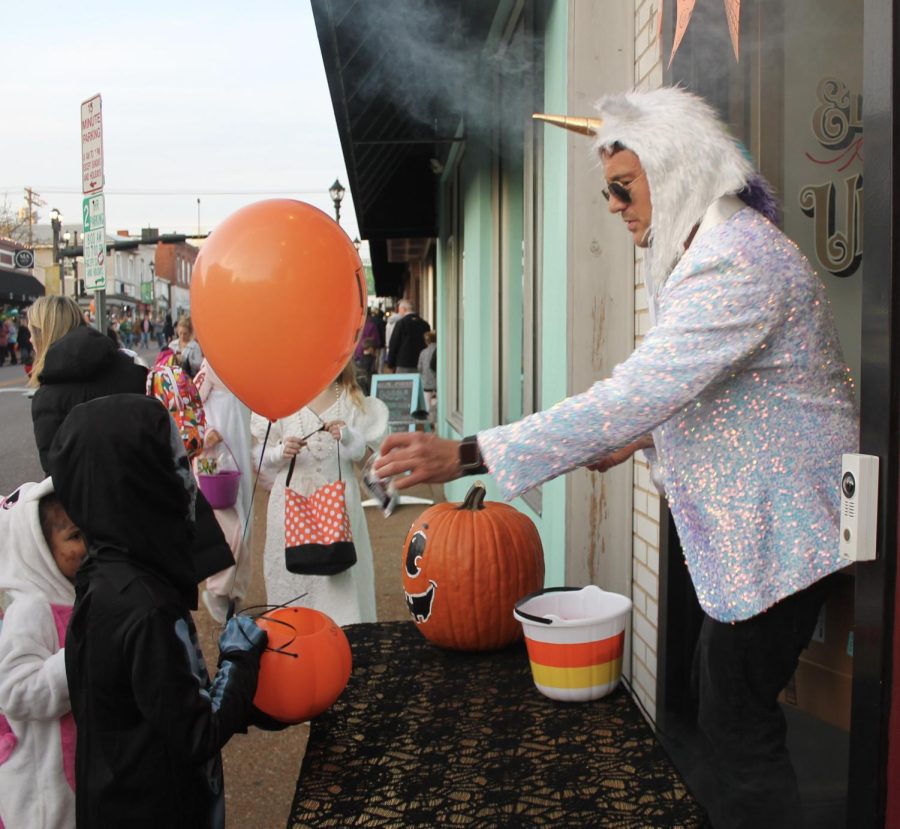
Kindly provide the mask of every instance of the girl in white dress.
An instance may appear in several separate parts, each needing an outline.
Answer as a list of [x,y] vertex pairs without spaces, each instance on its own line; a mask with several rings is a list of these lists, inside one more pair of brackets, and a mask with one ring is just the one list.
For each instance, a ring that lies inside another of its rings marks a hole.
[[[261,482],[272,481],[267,517],[264,568],[268,605],[289,603],[302,594],[308,594],[295,604],[320,610],[340,625],[376,621],[373,556],[354,465],[364,459],[368,447],[376,451],[388,428],[388,409],[381,400],[364,396],[355,379],[355,371],[351,360],[338,378],[298,412],[274,422],[262,457]],[[291,484],[292,489],[303,495],[309,495],[318,488],[339,478],[346,482],[346,501],[358,563],[343,572],[329,577],[291,574],[285,567],[284,532],[285,482],[290,461],[294,456],[296,461]],[[269,421],[254,412],[251,423],[255,457],[258,464]],[[338,473],[338,456],[340,460],[340,477]]]

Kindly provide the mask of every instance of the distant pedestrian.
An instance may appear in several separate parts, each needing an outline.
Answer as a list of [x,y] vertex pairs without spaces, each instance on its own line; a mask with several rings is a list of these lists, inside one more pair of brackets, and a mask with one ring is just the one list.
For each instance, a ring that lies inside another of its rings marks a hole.
[[34,357],[34,351],[29,327],[25,318],[23,318],[20,324],[18,334],[18,347],[20,360],[26,375],[30,376]]
[[152,331],[152,322],[149,313],[145,312],[141,320],[140,327],[140,334],[141,340],[140,345],[144,350],[149,349],[149,342]]
[[357,371],[357,379],[365,394],[368,395],[371,376],[375,368],[375,363],[378,349],[380,349],[382,344],[378,326],[371,309],[368,309],[362,333],[354,351],[354,361]]
[[162,350],[166,345],[167,341],[164,334],[164,323],[162,317],[158,316],[153,320],[153,336],[158,346],[159,350]]
[[17,347],[18,329],[16,317],[11,317],[8,321],[7,348],[11,365],[16,365],[18,361],[17,354]]
[[171,341],[175,335],[175,329],[172,320],[171,312],[166,312],[163,327],[163,335],[165,342]]
[[367,397],[371,391],[371,383],[372,375],[376,372],[377,364],[377,352],[374,341],[370,338],[366,338],[361,344],[363,347],[360,359],[355,362],[356,379],[361,389]]
[[385,328],[384,349],[382,368],[388,365],[388,358],[390,351],[390,345],[394,329],[396,325],[411,308],[411,304],[403,300],[397,307],[395,311],[386,316],[383,322]]
[[194,331],[190,315],[185,315],[180,317],[175,329],[177,337],[169,343],[169,347],[174,353],[177,364],[181,366],[187,374],[192,377],[197,373],[204,358],[199,342],[194,338]]
[[8,353],[8,344],[9,328],[7,320],[3,319],[0,319],[0,367],[4,366]]
[[127,314],[121,321],[120,320],[118,331],[121,343],[124,348],[131,349],[133,344],[133,324],[131,316]]
[[424,334],[430,329],[430,325],[416,313],[413,302],[403,299],[399,305],[401,315],[398,321],[394,326],[390,338],[386,363],[388,367],[397,373],[417,373],[418,357],[425,345]]
[[426,346],[420,353],[417,366],[420,376],[427,409],[432,414],[436,397],[436,372],[433,366],[435,362],[436,348],[436,333],[432,331],[427,331],[424,336]]

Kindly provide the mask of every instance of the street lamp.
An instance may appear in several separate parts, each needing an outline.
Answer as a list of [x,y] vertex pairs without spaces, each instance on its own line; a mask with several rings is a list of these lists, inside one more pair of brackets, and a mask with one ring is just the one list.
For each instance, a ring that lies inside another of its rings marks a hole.
[[335,218],[338,223],[340,223],[340,205],[345,193],[345,189],[341,184],[337,178],[328,191],[334,205],[335,211]]
[[63,266],[59,254],[60,231],[62,224],[62,216],[57,208],[51,209],[51,222],[53,246],[52,254],[53,258],[53,263],[58,265],[60,284],[60,291],[61,295],[65,295],[64,286],[64,281]]
[[359,252],[361,247],[361,241],[359,237],[358,236],[353,239],[352,243],[357,252]]

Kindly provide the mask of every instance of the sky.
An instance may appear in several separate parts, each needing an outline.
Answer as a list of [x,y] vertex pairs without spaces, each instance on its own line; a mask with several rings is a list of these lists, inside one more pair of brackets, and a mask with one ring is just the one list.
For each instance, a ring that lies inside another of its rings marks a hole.
[[351,239],[359,234],[309,0],[269,0],[256,4],[226,0],[165,0],[144,4],[84,0],[60,10],[48,4],[18,4],[0,56],[4,84],[3,127],[0,131],[0,200],[15,210],[25,205],[24,188],[31,187],[47,204],[38,208],[40,224],[48,224],[51,208],[58,208],[66,224],[81,221],[81,102],[98,93],[102,96],[106,223],[107,233],[153,227],[163,232],[207,232],[240,207],[267,198],[296,198],[335,215],[327,190],[337,177],[347,190],[341,208],[341,224]]

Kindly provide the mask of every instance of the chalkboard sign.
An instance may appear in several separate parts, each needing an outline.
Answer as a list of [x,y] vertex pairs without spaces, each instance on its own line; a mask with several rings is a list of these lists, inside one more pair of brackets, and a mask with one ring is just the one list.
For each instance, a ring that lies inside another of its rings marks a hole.
[[379,399],[388,407],[390,431],[401,431],[405,428],[412,432],[415,428],[415,421],[411,414],[415,411],[424,409],[424,397],[422,393],[420,374],[395,374],[373,375],[371,379],[371,396]]

